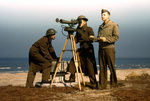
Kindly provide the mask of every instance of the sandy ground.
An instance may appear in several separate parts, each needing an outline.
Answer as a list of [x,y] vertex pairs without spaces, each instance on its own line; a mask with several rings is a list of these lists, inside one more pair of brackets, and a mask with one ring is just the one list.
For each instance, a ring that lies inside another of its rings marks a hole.
[[[123,70],[117,70],[117,76],[119,81],[118,83],[118,87],[114,88],[110,88],[109,82],[106,90],[92,89],[86,86],[82,85],[82,89],[80,92],[77,85],[65,87],[63,86],[58,88],[56,84],[60,84],[60,83],[54,83],[56,86],[51,88],[43,87],[45,88],[26,88],[25,85],[27,74],[28,73],[16,73],[12,74],[8,73],[1,73],[0,76],[0,101],[32,101],[30,100],[37,101],[76,101],[74,100],[83,101],[131,101],[150,101],[150,69],[127,69]],[[41,74],[37,73],[34,84],[41,81]],[[89,81],[88,77],[83,76],[86,83],[86,85]],[[59,77],[55,78],[55,82],[59,82],[58,78]],[[66,79],[68,79],[69,75],[70,74],[66,75]],[[108,72],[108,79],[109,77],[109,70]],[[98,74],[97,76],[97,81],[98,79]]]
[[[0,86],[5,86],[9,85],[16,86],[25,86],[27,75],[27,73],[16,73],[12,74],[8,73],[0,73]],[[118,80],[126,80],[124,79],[128,76],[136,75],[136,76],[140,75],[144,73],[146,73],[150,75],[150,69],[123,69],[115,71],[117,72],[117,76]],[[41,73],[37,73],[35,78],[34,85],[36,82],[40,82],[41,80]],[[85,82],[89,82],[89,80],[87,76],[84,76],[84,78]],[[59,77],[56,77],[55,79],[56,83],[58,81]],[[67,80],[70,74],[68,74],[64,77],[66,77]],[[109,75],[110,73],[108,69],[108,71],[108,81],[109,79]],[[97,80],[99,79],[97,74],[96,76]],[[77,77],[76,80],[77,82]],[[81,77],[80,78],[81,80]]]

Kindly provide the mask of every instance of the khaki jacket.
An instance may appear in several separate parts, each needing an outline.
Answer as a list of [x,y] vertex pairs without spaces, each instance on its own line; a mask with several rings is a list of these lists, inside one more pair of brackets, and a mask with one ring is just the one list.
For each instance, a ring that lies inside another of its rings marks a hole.
[[114,47],[115,42],[119,39],[119,30],[118,25],[113,22],[109,20],[106,24],[104,23],[99,26],[98,33],[98,37],[97,35],[98,39],[100,37],[105,37],[107,40],[107,42],[103,42],[99,40],[99,48],[110,48]]

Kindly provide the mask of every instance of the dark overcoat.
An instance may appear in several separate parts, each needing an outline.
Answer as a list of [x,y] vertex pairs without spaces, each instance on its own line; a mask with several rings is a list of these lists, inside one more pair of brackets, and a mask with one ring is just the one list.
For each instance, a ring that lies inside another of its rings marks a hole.
[[31,48],[30,47],[29,56],[29,68],[33,70],[30,70],[34,72],[41,71],[46,68],[49,68],[51,66],[51,62],[55,59],[57,59],[57,57],[55,53],[54,49],[51,43],[52,39],[49,37],[45,36],[43,37],[33,44]]
[[[92,28],[87,26],[87,24],[86,24],[81,28],[77,27],[77,32],[75,36],[75,40],[77,44],[78,43],[80,44],[80,48],[78,49],[81,63],[82,71],[85,75],[92,76],[96,74],[97,74],[97,70],[95,57],[94,50],[92,43],[93,41],[89,39],[90,34],[91,35],[94,35],[93,29]],[[72,59],[70,64],[69,66],[69,70],[71,73],[75,73],[72,71],[76,71],[74,69],[76,68],[72,66],[76,66],[73,63],[73,59]]]

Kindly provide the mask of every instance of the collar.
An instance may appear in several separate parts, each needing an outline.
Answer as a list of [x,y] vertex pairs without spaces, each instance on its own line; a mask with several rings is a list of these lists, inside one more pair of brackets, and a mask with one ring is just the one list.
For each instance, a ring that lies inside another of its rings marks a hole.
[[105,25],[109,23],[110,22],[110,18],[106,23],[104,21]]
[[84,26],[80,28],[78,25],[79,30],[80,29],[83,29],[84,31],[87,30],[87,24],[84,24],[86,25],[82,25]]
[[102,24],[104,26],[108,24],[111,20],[109,20],[105,23],[104,21]]
[[111,20],[109,20],[105,23],[106,22],[101,23],[103,24],[99,26],[102,28],[109,26],[109,25],[111,22]]

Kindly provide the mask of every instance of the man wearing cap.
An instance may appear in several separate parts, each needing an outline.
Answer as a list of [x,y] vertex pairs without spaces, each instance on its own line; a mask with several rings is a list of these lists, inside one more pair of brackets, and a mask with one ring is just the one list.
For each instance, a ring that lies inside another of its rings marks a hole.
[[[91,86],[92,87],[96,88],[97,87],[97,83],[95,75],[97,72],[96,62],[95,60],[94,49],[92,43],[93,41],[89,39],[90,34],[91,35],[94,35],[93,29],[91,27],[87,26],[87,22],[88,20],[85,16],[81,15],[82,16],[79,16],[77,20],[79,21],[79,26],[78,24],[77,31],[75,36],[75,40],[77,44],[79,41],[80,46],[79,50],[78,48],[80,60],[81,62],[81,67],[83,72],[87,77],[88,75],[90,80]],[[75,82],[75,71],[76,71],[73,59],[72,59],[69,65],[69,72],[71,73],[70,77],[69,82]]]
[[107,85],[107,66],[109,67],[110,71],[110,85],[111,87],[115,87],[117,83],[116,69],[115,66],[115,43],[119,38],[119,29],[117,24],[113,22],[109,19],[110,17],[110,12],[108,10],[104,9],[102,9],[101,12],[101,17],[103,21],[103,22],[99,27],[98,34],[97,38],[94,38],[94,36],[90,36],[91,40],[93,38],[94,40],[99,42],[99,58],[100,70],[99,79],[100,89],[106,89]]
[[29,54],[29,70],[26,83],[26,87],[33,87],[33,83],[36,73],[36,72],[40,71],[42,74],[42,83],[50,83],[49,79],[50,75],[51,66],[53,65],[52,62],[53,61],[57,59],[57,56],[56,55],[53,47],[51,41],[55,39],[55,35],[56,31],[52,28],[47,30],[46,35],[41,38],[36,42],[34,43],[30,49]]

